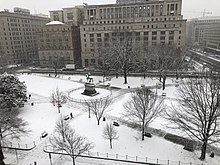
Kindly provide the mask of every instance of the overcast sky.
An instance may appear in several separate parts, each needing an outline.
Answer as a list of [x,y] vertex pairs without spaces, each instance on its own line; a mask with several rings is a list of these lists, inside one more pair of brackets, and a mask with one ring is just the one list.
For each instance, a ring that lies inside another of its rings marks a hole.
[[[43,13],[49,15],[49,10],[61,9],[65,7],[72,7],[76,5],[82,5],[83,3],[84,2],[90,4],[107,4],[114,3],[117,1],[115,0],[0,0],[0,11],[5,10],[3,9],[8,9],[12,11],[14,7],[19,7],[23,8],[30,9],[31,13],[34,14],[39,13]],[[220,0],[182,0],[183,2],[183,7],[182,7],[184,18],[188,18],[201,17],[203,16],[203,11],[206,10],[206,12],[212,12],[212,14],[208,14],[205,16],[220,16]]]

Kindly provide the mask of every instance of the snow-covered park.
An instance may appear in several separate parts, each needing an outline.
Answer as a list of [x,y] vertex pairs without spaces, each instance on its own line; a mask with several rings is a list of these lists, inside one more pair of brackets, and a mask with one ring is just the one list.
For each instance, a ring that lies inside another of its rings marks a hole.
[[[53,106],[50,100],[50,96],[53,90],[57,87],[62,91],[67,93],[72,90],[77,89],[68,96],[72,98],[87,99],[81,95],[84,89],[84,83],[86,79],[85,75],[61,75],[58,79],[52,76],[37,74],[20,74],[18,76],[20,81],[24,81],[27,87],[27,94],[32,96],[21,109],[20,117],[29,123],[28,128],[31,132],[27,135],[21,137],[19,141],[14,140],[12,146],[16,145],[32,147],[35,143],[36,147],[30,151],[18,151],[18,161],[17,163],[15,151],[9,149],[5,151],[5,162],[9,164],[26,165],[33,164],[35,160],[39,165],[49,165],[50,163],[48,156],[43,150],[43,147],[48,146],[48,139],[53,133],[56,122],[61,115],[65,116],[71,113],[73,114],[73,119],[68,120],[69,124],[81,135],[87,137],[89,141],[93,143],[94,147],[91,151],[91,155],[106,157],[107,153],[110,158],[127,159],[133,161],[140,161],[144,162],[148,159],[148,162],[166,164],[169,159],[169,164],[186,164],[190,165],[190,161],[194,165],[215,165],[219,164],[220,158],[216,154],[214,158],[210,158],[208,153],[205,161],[200,161],[198,158],[200,154],[200,151],[191,152],[184,150],[182,145],[179,145],[166,140],[162,137],[157,136],[153,134],[152,138],[147,138],[147,136],[143,142],[141,139],[141,134],[139,130],[129,127],[120,120],[123,116],[124,109],[123,105],[130,97],[132,89],[143,85],[151,87],[153,91],[160,95],[164,92],[166,92],[165,103],[168,105],[175,102],[175,100],[178,96],[177,89],[174,79],[168,79],[166,83],[167,85],[165,91],[155,88],[156,84],[160,81],[156,78],[128,77],[128,84],[123,84],[123,77],[116,78],[112,77],[110,81],[106,81],[105,84],[109,84],[113,87],[116,87],[120,89],[108,90],[99,89],[101,97],[112,95],[114,102],[108,109],[104,115],[106,118],[105,122],[102,119],[99,126],[93,114],[90,119],[85,107],[82,103],[78,102],[69,101],[61,107],[61,113],[58,113],[57,107]],[[119,136],[118,140],[114,140],[112,150],[109,146],[109,141],[103,138],[103,130],[106,123],[111,123],[116,120],[120,125],[119,127],[115,127]],[[163,117],[159,117],[149,125],[151,127],[168,132],[176,133],[166,127],[169,123]],[[71,164],[71,160],[67,157],[59,155],[52,155],[53,165],[66,165]],[[77,158],[76,163],[79,164],[95,164],[94,160],[85,162],[82,158]],[[94,82],[102,84],[103,78],[102,76],[93,76]],[[40,138],[42,132],[46,131],[49,135],[45,138]],[[108,164],[108,162],[104,162],[104,160],[95,160],[101,164]],[[109,164],[119,164],[122,162],[109,162]]]

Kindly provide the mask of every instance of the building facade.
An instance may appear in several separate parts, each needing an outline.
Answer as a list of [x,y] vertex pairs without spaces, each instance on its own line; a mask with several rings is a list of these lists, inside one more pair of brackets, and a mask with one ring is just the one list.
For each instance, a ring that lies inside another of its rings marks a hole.
[[67,25],[61,22],[57,21],[53,21],[49,23],[48,23],[43,27],[38,29],[36,33],[38,49],[39,59],[40,66],[54,68],[52,67],[60,68],[64,67],[66,63],[67,64],[75,64],[79,67],[81,63],[80,58],[80,37],[79,28],[80,27],[76,26]]
[[144,3],[150,0],[116,0],[116,3],[119,4],[125,4],[138,3]]
[[80,26],[78,25],[82,24],[82,22],[84,17],[84,6],[77,6],[73,7],[63,8],[62,10],[58,10],[50,11],[50,17],[51,21],[59,21],[69,25]]
[[207,29],[205,29],[204,34],[204,43],[205,47],[211,47],[209,48],[219,49],[220,51],[220,24],[217,26],[211,27]]
[[84,20],[82,25],[80,27],[81,38],[82,58],[82,65],[85,67],[91,66],[95,66],[98,62],[98,57],[94,53],[95,45],[99,42],[103,42],[109,39],[116,32],[128,32],[131,34],[133,42],[139,42],[143,47],[147,47],[163,45],[171,45],[177,48],[184,47],[185,43],[185,30],[186,22],[181,14],[182,0],[149,0],[144,2],[132,3],[132,1],[127,3],[123,3],[122,0],[119,3],[119,0],[116,4],[100,5],[89,5],[85,6]]
[[[220,17],[201,17],[203,18],[199,18],[191,19],[191,20],[187,22],[187,43],[191,46],[196,46],[203,47],[207,46],[206,44],[211,42],[212,39],[214,41],[217,36],[215,37],[214,33],[217,35],[218,35],[218,29],[220,26]],[[216,43],[214,44],[215,46],[213,47],[216,47]],[[214,30],[215,29],[217,30]]]
[[38,61],[38,53],[36,40],[36,36],[35,32],[37,28],[39,28],[43,26],[48,22],[49,22],[49,18],[42,17],[36,16],[31,15],[29,10],[26,9],[16,8],[15,7],[14,12],[9,12],[8,10],[2,11],[0,13],[0,55],[4,60],[0,62],[1,63],[3,64],[0,65],[20,64],[24,64]]
[[50,21],[57,21],[65,23],[64,22],[63,10],[55,10],[53,11],[49,11],[50,15]]

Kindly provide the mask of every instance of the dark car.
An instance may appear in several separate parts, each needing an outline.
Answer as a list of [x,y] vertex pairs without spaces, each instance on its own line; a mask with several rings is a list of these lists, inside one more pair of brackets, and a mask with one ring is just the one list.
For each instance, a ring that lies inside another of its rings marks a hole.
[[113,125],[118,127],[119,125],[119,123],[115,121],[113,121]]
[[144,136],[149,137],[149,138],[152,137],[152,134],[148,132],[144,132]]
[[69,114],[68,116],[67,114],[66,117],[65,115],[63,119],[65,120],[69,120],[70,118]]
[[41,132],[41,138],[45,138],[48,134],[45,130],[42,134]]

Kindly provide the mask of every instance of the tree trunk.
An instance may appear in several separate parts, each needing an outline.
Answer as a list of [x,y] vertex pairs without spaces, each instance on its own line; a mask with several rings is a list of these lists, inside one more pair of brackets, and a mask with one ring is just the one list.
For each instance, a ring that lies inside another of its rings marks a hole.
[[97,120],[99,126],[100,123],[100,119]]
[[201,153],[200,160],[205,160],[206,155],[207,143],[207,139],[204,139],[203,144],[201,149]]
[[58,104],[58,113],[60,113],[60,108]]
[[91,117],[90,114],[90,107],[89,110],[89,119]]
[[57,77],[57,67],[55,65],[55,77]]
[[118,79],[118,75],[119,75],[118,71],[116,71],[116,79]]
[[73,155],[72,159],[73,165],[75,165],[75,157]]
[[112,150],[112,139],[110,139],[110,147]]
[[126,66],[123,68],[124,72],[124,84],[127,84],[127,67]]
[[162,82],[162,71],[159,71],[159,81]]
[[163,78],[163,91],[165,89],[166,79],[166,75],[164,75]]
[[4,156],[1,145],[1,137],[0,140],[0,165],[5,165],[4,160]]
[[179,78],[179,74],[177,69],[176,71],[176,80],[180,79]]
[[144,124],[142,127],[142,141],[144,141],[144,133],[145,129],[144,128]]

